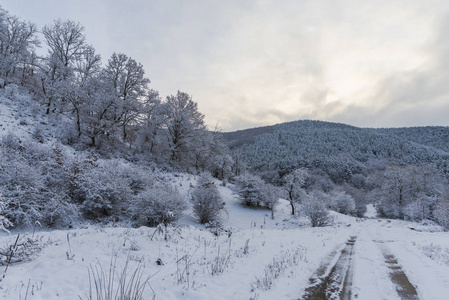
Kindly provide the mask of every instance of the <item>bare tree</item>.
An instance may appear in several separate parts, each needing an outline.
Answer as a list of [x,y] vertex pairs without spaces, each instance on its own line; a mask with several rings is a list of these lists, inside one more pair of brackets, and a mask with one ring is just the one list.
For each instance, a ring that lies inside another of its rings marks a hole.
[[291,207],[291,212],[294,216],[296,212],[296,207],[306,195],[304,188],[305,182],[309,175],[308,171],[302,168],[300,169],[296,169],[284,177],[284,187],[287,193],[288,199],[290,203]]
[[171,157],[169,158],[173,161],[181,162],[183,159],[187,159],[193,154],[194,144],[192,145],[196,136],[202,131],[206,129],[204,122],[204,115],[199,112],[198,109],[197,103],[192,100],[191,96],[183,92],[179,91],[176,95],[167,96],[166,103],[168,105],[167,116],[167,127],[170,138]]
[[0,76],[2,76],[3,82],[0,87],[5,87],[10,82],[10,78],[20,72],[22,76],[22,81],[28,72],[32,72],[31,65],[35,56],[34,52],[35,48],[39,46],[39,41],[36,36],[37,32],[37,28],[35,24],[25,22],[20,20],[14,16],[10,16],[7,11],[0,8]]
[[105,75],[107,81],[115,92],[117,97],[122,101],[121,104],[122,108],[121,112],[117,117],[117,121],[122,128],[123,140],[127,140],[127,126],[136,122],[142,110],[142,105],[146,95],[150,81],[148,78],[144,77],[145,73],[142,64],[138,63],[133,59],[122,53],[114,53],[109,60],[105,70]]
[[46,59],[50,80],[55,81],[59,79],[66,79],[73,74],[73,67],[78,59],[80,58],[85,50],[86,44],[84,33],[84,27],[79,23],[70,20],[64,21],[58,19],[50,26],[45,26],[42,30],[46,43],[49,48],[49,52]]
[[41,79],[42,85],[42,90],[47,99],[47,108],[46,113],[49,114],[54,101],[64,96],[59,93],[61,85],[65,85],[65,81],[70,80],[74,76],[76,64],[80,61],[85,53],[87,47],[84,33],[84,27],[80,24],[69,20],[65,21],[58,19],[51,25],[45,26],[42,30],[48,49],[48,54],[45,58],[43,68],[45,76]]

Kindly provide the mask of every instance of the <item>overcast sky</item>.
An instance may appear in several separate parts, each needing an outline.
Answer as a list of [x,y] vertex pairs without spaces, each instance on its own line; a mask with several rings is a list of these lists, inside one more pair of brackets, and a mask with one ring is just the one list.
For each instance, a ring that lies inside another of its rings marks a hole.
[[179,90],[191,94],[205,115],[208,126],[213,128],[217,124],[226,131],[272,124],[301,119],[314,119],[344,123],[364,127],[396,127],[400,126],[449,125],[449,1],[425,0],[366,0],[362,1],[280,0],[253,1],[239,0],[36,0],[2,0],[0,5],[12,14],[36,24],[40,28],[58,18],[79,21],[84,27],[88,43],[94,46],[105,62],[113,52],[122,52],[143,64],[152,86],[163,96],[174,94]]

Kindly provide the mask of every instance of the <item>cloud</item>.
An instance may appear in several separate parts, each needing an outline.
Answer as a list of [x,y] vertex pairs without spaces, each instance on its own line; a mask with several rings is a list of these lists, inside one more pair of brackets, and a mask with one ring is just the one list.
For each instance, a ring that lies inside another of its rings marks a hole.
[[[425,70],[428,58],[435,57],[439,42],[429,43],[436,25],[431,21],[442,16],[435,11],[422,8],[418,2],[411,1],[405,10],[401,2],[372,1],[360,3],[354,6],[345,6],[336,1],[332,7],[325,7],[322,2],[300,2],[296,2],[288,2],[290,15],[284,17],[281,12],[283,8],[270,6],[259,7],[241,20],[234,20],[240,31],[231,30],[232,34],[220,46],[217,52],[229,54],[223,62],[214,66],[211,76],[218,79],[211,90],[221,91],[214,96],[219,101],[208,104],[207,115],[220,119],[224,128],[238,129],[249,124],[256,126],[303,118],[333,120],[363,126],[413,125],[413,121],[423,118],[409,118],[408,114],[415,114],[409,102],[425,97],[436,103],[437,86],[428,82],[428,77],[436,77],[437,69]],[[233,42],[239,44],[238,48],[225,46]],[[421,89],[422,85],[430,85],[424,93]],[[199,101],[201,107],[202,94]]]
[[376,126],[449,125],[447,120],[449,89],[449,43],[447,37],[449,1],[389,0],[346,1],[304,0],[223,1],[215,0],[208,1],[144,0],[125,2],[116,0],[78,1],[43,0],[38,2],[23,0],[4,0],[4,8],[41,26],[59,17],[79,21],[86,27],[87,40],[102,54],[104,62],[114,51],[125,53],[143,64],[154,88],[164,95],[176,93],[177,89],[190,93],[198,104],[210,127],[220,124],[224,131],[277,123],[299,119],[318,119],[368,127]]

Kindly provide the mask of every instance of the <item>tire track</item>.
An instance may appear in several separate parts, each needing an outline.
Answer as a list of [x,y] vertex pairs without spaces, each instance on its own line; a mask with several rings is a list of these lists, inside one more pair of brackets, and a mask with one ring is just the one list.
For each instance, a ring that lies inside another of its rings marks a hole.
[[385,259],[385,262],[389,270],[389,276],[391,280],[395,286],[396,291],[401,299],[414,300],[418,300],[419,298],[417,292],[415,288],[411,283],[399,264],[397,259],[387,246],[385,245],[383,241],[373,240],[378,246],[381,252]]
[[[352,236],[346,243],[346,245],[341,252],[339,257],[335,264],[331,267],[327,264],[321,266],[313,276],[309,279],[310,285],[305,291],[304,296],[299,299],[310,300],[335,299],[346,300],[351,300],[351,291],[353,276],[353,261],[352,257],[354,252],[354,245],[357,238],[356,236]],[[327,275],[325,271],[330,268],[330,270]]]

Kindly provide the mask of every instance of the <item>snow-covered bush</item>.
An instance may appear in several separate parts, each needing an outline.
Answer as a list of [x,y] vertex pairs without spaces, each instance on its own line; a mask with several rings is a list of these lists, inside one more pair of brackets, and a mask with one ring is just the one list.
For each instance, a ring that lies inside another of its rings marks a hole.
[[309,195],[307,199],[304,202],[302,206],[302,213],[310,220],[312,227],[322,227],[330,224],[332,221],[327,205],[326,196],[325,194],[316,192]]
[[98,219],[105,217],[112,217],[117,218],[123,215],[133,194],[130,184],[129,179],[123,176],[123,168],[114,161],[100,162],[99,166],[91,169],[77,178],[77,188],[74,192],[77,199],[81,200],[81,212],[87,217],[93,219]]
[[224,207],[224,203],[222,198],[212,178],[208,174],[203,174],[198,180],[197,186],[193,190],[191,195],[191,199],[193,206],[193,212],[196,218],[200,224],[218,222],[221,212]]
[[163,183],[165,184],[156,184],[151,188],[135,196],[133,205],[134,217],[141,224],[155,226],[162,224],[167,225],[176,222],[183,214],[183,213],[188,207],[187,203],[176,188],[169,184]]
[[14,225],[9,221],[9,219],[3,215],[3,211],[5,206],[4,201],[3,203],[1,192],[0,195],[0,230],[4,231],[8,233],[10,232],[8,231],[10,230],[6,229]]
[[64,181],[64,153],[58,154],[47,146],[38,144],[28,141],[23,141],[12,135],[8,135],[2,141],[0,148],[0,184],[2,188],[4,205],[3,214],[16,226],[33,226],[37,220],[43,224],[51,226],[69,224],[76,215],[77,209],[68,196]]
[[329,198],[331,209],[332,209],[337,212],[344,214],[353,214],[355,210],[355,202],[353,197],[343,191],[335,191],[330,194]]

